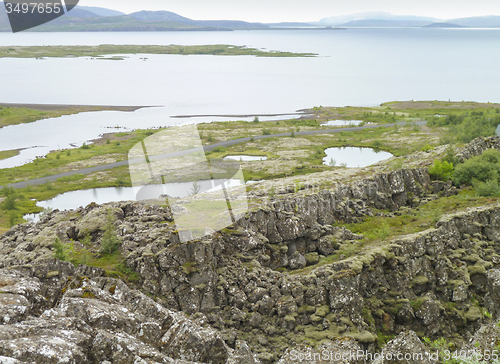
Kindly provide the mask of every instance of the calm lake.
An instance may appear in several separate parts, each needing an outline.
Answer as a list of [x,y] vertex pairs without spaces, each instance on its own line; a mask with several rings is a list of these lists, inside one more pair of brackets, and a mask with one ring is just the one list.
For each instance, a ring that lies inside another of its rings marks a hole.
[[283,30],[216,32],[136,32],[114,33],[0,33],[0,45],[91,45],[111,43],[120,44],[230,44],[275,50],[318,53],[318,58],[263,58],[248,56],[133,55],[123,61],[92,60],[87,58],[35,59],[0,59],[0,101],[18,103],[102,104],[117,105],[145,105],[158,106],[131,113],[108,112],[77,115],[0,129],[0,150],[27,148],[17,157],[0,162],[0,169],[25,163],[36,156],[46,154],[49,150],[77,146],[106,132],[217,120],[213,117],[185,119],[171,118],[176,115],[250,115],[276,113],[292,113],[299,109],[322,105],[335,106],[373,106],[385,101],[419,99],[500,101],[500,29],[430,29],[349,29],[342,31],[314,30]]
[[[137,187],[115,187],[73,191],[61,194],[49,200],[37,202],[37,206],[48,209],[54,209],[65,210],[76,209],[81,206],[85,207],[92,202],[102,204],[117,201],[123,201],[147,199],[156,199],[161,195],[167,194],[172,197],[178,197],[183,198],[194,194],[193,190],[194,186],[192,182],[184,182],[182,183],[171,183],[155,186],[148,186],[153,188],[148,190],[148,196],[141,195],[141,186]],[[202,193],[221,189],[221,184],[224,183],[225,188],[228,188],[242,185],[242,181],[238,179],[221,180],[217,179],[197,182],[198,187],[196,193]],[[40,219],[39,214],[30,214],[24,216],[25,219],[36,222]]]
[[325,150],[326,155],[323,159],[323,164],[331,166],[343,166],[351,168],[354,167],[365,167],[394,156],[390,153],[370,148],[341,147],[339,148],[329,148]]

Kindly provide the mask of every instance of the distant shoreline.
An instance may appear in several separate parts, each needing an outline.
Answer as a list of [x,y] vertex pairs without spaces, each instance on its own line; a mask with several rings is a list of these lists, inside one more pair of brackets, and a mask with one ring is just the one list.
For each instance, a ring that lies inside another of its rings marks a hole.
[[80,105],[58,104],[40,104],[18,103],[0,103],[0,107],[17,108],[24,108],[33,110],[44,111],[77,111],[81,112],[96,111],[116,111],[133,112],[143,108],[154,107],[156,106],[121,106],[99,105]]

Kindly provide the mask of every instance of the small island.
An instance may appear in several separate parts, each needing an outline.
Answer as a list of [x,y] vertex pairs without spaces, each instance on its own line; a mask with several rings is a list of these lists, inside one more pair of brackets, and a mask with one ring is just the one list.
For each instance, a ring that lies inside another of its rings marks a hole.
[[[249,48],[241,46],[219,44],[217,45],[191,45],[187,46],[179,45],[109,45],[87,46],[8,46],[0,47],[0,58],[27,58],[82,57],[93,57],[98,58],[108,55],[153,54],[199,55],[215,55],[236,56],[247,55],[261,57],[313,57],[318,55],[311,53],[298,53],[278,51],[265,51],[254,48]],[[122,60],[122,57],[113,57],[104,59],[118,60]]]

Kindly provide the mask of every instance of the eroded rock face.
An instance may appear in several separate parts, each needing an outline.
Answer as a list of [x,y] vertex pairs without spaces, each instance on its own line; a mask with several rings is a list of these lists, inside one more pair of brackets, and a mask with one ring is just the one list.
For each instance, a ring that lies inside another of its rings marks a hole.
[[480,137],[475,139],[459,151],[457,155],[458,159],[462,162],[467,159],[469,159],[475,156],[481,155],[485,150],[494,148],[495,149],[500,150],[500,136],[493,136],[491,137]]
[[[408,329],[433,338],[455,336],[462,340],[470,338],[487,319],[486,310],[497,318],[500,298],[500,206],[488,206],[445,217],[432,229],[390,241],[347,258],[339,252],[362,237],[345,229],[331,226],[336,221],[352,222],[378,214],[372,208],[393,210],[395,214],[434,198],[425,193],[449,191],[448,187],[432,185],[424,169],[395,171],[308,196],[289,196],[250,213],[231,228],[181,245],[169,209],[134,202],[114,203],[102,207],[94,204],[71,212],[52,212],[39,223],[17,226],[0,238],[0,348],[0,355],[24,362],[56,363],[65,358],[75,363],[138,363],[147,362],[262,363],[290,362],[292,349],[303,345],[340,351],[352,348],[375,350],[378,333],[399,335],[386,349],[421,350],[421,342]],[[102,269],[81,266],[77,268],[54,259],[53,245],[56,237],[67,244],[72,238],[77,249],[83,236],[91,236],[96,255],[108,215],[114,216],[116,233],[123,241],[120,251],[127,267],[139,276],[133,289],[118,280],[105,277]],[[319,259],[339,253],[335,262],[318,266]]]
[[288,349],[277,364],[293,364],[297,363],[304,364],[363,364],[367,363],[366,359],[366,355],[363,355],[364,349],[354,340],[346,338],[345,339],[335,340],[331,342],[323,344],[315,349],[308,347],[302,347],[295,349]]
[[382,351],[380,358],[373,361],[374,364],[430,364],[436,361],[432,360],[432,354],[424,345],[415,332],[411,331],[404,331],[391,341],[389,341]]
[[[79,275],[71,265],[64,267],[71,276],[59,271],[59,282],[52,278],[35,278],[36,266],[30,270],[0,270],[0,280],[8,292],[17,297],[10,304],[3,300],[1,306],[4,322],[0,327],[0,356],[23,362],[48,363],[99,363],[107,361],[114,363],[154,362],[161,363],[210,363],[214,364],[233,363],[243,363],[241,357],[253,357],[250,350],[236,352],[227,346],[219,333],[209,327],[201,327],[183,314],[171,311],[140,292],[129,288],[122,281],[103,277],[90,278]],[[54,285],[59,287],[63,283],[59,300],[56,304],[41,312],[47,302],[40,293],[52,290]],[[17,302],[21,308],[16,311],[12,308]]]

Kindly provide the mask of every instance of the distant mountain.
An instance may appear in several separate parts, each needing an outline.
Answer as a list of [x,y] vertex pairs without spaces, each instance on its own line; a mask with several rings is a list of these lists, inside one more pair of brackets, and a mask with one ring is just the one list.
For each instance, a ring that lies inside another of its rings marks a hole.
[[495,28],[500,27],[500,16],[485,16],[481,17],[474,17],[454,19],[448,21],[448,22],[467,27],[490,27]]
[[84,9],[81,7],[77,6],[69,12],[68,11],[67,16],[78,18],[89,18],[100,17],[99,15],[95,13],[88,10]]
[[368,20],[358,20],[349,22],[341,25],[344,27],[423,27],[432,24],[428,21],[423,21],[401,20],[399,21],[391,20],[366,19]]
[[[177,30],[220,31],[238,29],[269,29],[269,27],[261,23],[251,23],[242,21],[220,20],[193,20],[168,11],[144,11],[133,13],[129,15],[103,8],[78,6],[64,16],[53,21],[29,30],[30,31],[48,31],[55,32],[78,31],[172,31]],[[0,31],[9,31],[11,30],[5,8],[0,1]]]
[[496,28],[500,27],[500,16],[492,16],[474,17],[454,19],[444,20],[428,17],[405,15],[395,15],[384,12],[372,12],[368,13],[361,13],[324,18],[319,21],[319,24],[352,27],[441,27],[445,27],[449,28],[454,27],[478,27],[482,28],[489,27]]
[[91,31],[98,31],[102,32],[113,31],[178,31],[201,30],[205,31],[226,30],[231,30],[227,29],[208,27],[203,27],[176,22],[147,22],[138,20],[126,15],[122,16],[104,17],[97,16],[90,18],[83,18],[71,17],[69,12],[68,16],[59,18],[51,22],[35,28],[31,31],[69,32],[74,31],[82,32]]
[[183,17],[175,13],[166,11],[141,11],[128,15],[138,20],[151,22],[152,21],[172,21],[195,26],[219,28],[238,29],[264,29],[269,27],[267,25],[260,23],[251,23],[242,21],[228,20],[194,20]]
[[437,23],[433,23],[425,26],[423,27],[434,28],[463,28],[465,27],[457,24],[446,22],[439,22]]
[[133,18],[138,20],[159,22],[168,21],[180,22],[189,23],[194,23],[194,21],[188,18],[184,17],[172,12],[166,11],[141,11],[139,12],[132,13],[128,15]]
[[[288,22],[264,24],[233,20],[193,20],[169,11],[140,11],[127,15],[121,12],[105,8],[84,6],[78,5],[66,15],[28,31],[51,31],[55,32],[76,31],[154,31],[191,30],[216,31],[262,29],[269,29],[279,27],[312,27],[316,26],[329,27],[423,27],[443,28],[472,27],[485,27],[500,28],[500,16],[489,16],[442,20],[430,17],[407,15],[395,15],[385,12],[377,12],[361,13],[323,18],[318,22]],[[11,31],[9,22],[4,5],[0,0],[0,31]]]
[[429,23],[439,21],[439,19],[428,17],[408,15],[394,15],[390,13],[384,12],[369,12],[367,13],[360,13],[324,18],[319,21],[320,24],[337,25],[346,25],[351,22],[366,20],[374,20],[397,21],[406,21],[425,22]]
[[119,16],[126,15],[125,13],[118,11],[100,7],[92,7],[77,5],[77,6],[73,11],[76,9],[80,9],[88,11],[100,16],[104,17]]
[[278,23],[266,23],[265,25],[272,27],[306,27],[317,26],[318,24],[314,22],[309,23],[301,22],[282,22]]

